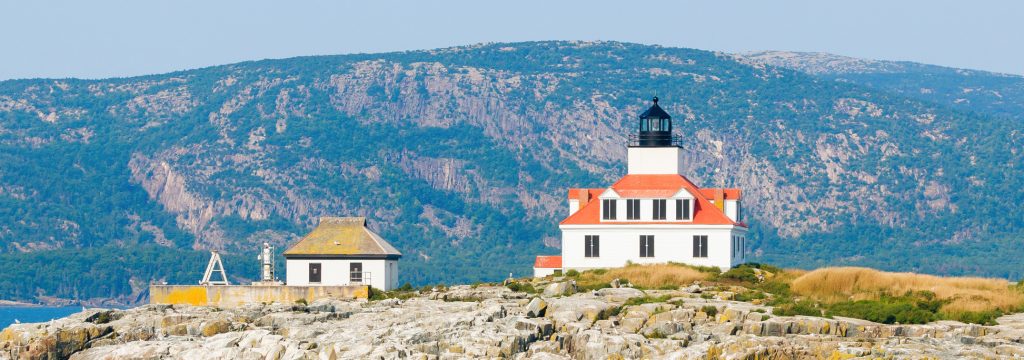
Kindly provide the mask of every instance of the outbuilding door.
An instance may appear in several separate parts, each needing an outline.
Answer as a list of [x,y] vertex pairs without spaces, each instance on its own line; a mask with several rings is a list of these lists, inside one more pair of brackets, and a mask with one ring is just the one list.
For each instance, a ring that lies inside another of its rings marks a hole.
[[321,263],[309,263],[309,283],[320,283],[322,274],[321,269]]

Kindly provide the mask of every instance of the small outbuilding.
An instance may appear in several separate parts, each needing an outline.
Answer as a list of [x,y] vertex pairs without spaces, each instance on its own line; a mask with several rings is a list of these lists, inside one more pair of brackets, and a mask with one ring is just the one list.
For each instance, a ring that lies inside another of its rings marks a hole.
[[369,285],[377,289],[388,290],[396,288],[398,283],[398,261],[402,255],[399,251],[377,234],[366,227],[366,219],[362,217],[321,217],[318,226],[296,243],[287,249],[283,254],[286,260],[286,284],[299,286],[318,285],[330,286],[339,285]]
[[537,256],[535,260],[534,269],[534,277],[544,277],[550,275],[560,276],[562,272],[562,256]]

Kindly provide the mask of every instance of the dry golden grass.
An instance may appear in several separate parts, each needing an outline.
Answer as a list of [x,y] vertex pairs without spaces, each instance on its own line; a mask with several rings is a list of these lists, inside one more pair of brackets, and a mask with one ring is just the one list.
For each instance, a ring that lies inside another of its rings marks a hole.
[[897,273],[885,272],[867,268],[849,267],[832,267],[819,269],[808,272],[792,280],[791,289],[794,293],[824,302],[834,302],[848,300],[876,299],[883,294],[900,295],[910,291],[931,291],[939,299],[949,301],[940,310],[946,313],[954,313],[988,311],[996,309],[1007,311],[1019,309],[1024,302],[1024,294],[1012,287],[1008,280],[970,277],[946,277],[909,273]]
[[583,284],[602,283],[608,283],[615,279],[625,279],[636,286],[644,288],[657,288],[674,287],[690,285],[695,281],[708,279],[709,275],[689,267],[670,264],[652,264],[648,265],[630,265],[625,267],[609,269],[602,271],[581,273],[579,282]]

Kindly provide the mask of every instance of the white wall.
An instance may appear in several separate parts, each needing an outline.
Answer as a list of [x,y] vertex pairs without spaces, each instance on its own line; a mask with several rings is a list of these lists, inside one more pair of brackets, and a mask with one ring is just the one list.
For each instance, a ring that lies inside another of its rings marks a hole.
[[738,208],[738,200],[730,200],[726,199],[724,206],[724,211],[727,216],[734,221],[738,222],[740,220],[737,218],[738,214],[737,212]]
[[362,262],[363,272],[369,272],[369,285],[377,289],[390,290],[397,287],[398,279],[398,265],[396,260],[374,259],[370,260],[348,259],[317,259],[313,260],[301,259],[286,259],[286,284],[295,286],[310,285],[308,272],[310,263],[320,263],[322,272],[320,285],[349,285],[350,269],[350,262]]
[[627,152],[628,169],[627,173],[631,175],[638,174],[681,174],[683,160],[682,153],[682,149],[678,147],[628,147]]
[[[599,268],[622,267],[629,261],[640,264],[653,263],[678,262],[701,266],[715,266],[725,270],[743,262],[741,255],[732,256],[732,235],[745,236],[746,229],[740,227],[730,226],[705,227],[692,225],[646,225],[608,225],[602,226],[571,228],[562,227],[562,252],[563,268],[581,270]],[[655,235],[655,257],[641,258],[639,254],[639,235]],[[708,235],[708,258],[693,258],[693,235]],[[585,257],[585,235],[600,235],[599,258],[589,258]]]
[[540,268],[534,267],[534,277],[538,278],[540,277],[544,277],[549,275],[553,275],[556,270],[560,270],[562,269],[550,268]]

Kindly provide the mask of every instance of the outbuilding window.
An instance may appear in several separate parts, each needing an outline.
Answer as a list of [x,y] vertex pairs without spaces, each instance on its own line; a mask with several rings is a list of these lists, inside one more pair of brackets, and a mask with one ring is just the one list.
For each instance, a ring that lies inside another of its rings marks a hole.
[[359,262],[351,262],[350,265],[350,283],[354,283],[358,284],[363,282],[363,275],[362,264]]
[[308,268],[308,282],[313,283],[320,283],[322,278],[321,263],[309,263]]

